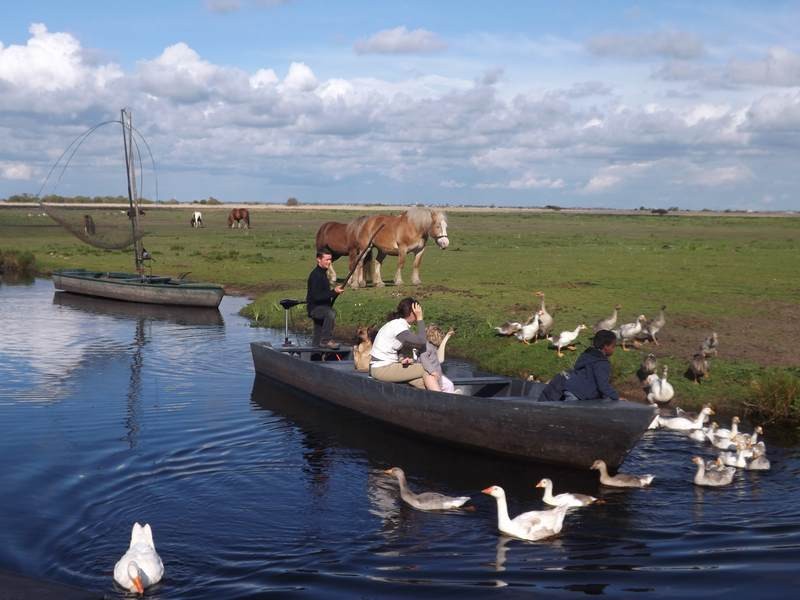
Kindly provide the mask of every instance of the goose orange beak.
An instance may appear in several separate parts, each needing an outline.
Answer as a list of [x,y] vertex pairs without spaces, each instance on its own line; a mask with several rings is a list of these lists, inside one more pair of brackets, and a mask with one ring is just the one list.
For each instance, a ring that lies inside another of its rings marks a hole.
[[491,495],[492,487],[493,486],[491,486],[482,490],[482,493],[489,495]]
[[144,587],[139,577],[137,577],[132,580],[132,582],[136,589],[137,593],[141,595],[142,594],[144,593]]

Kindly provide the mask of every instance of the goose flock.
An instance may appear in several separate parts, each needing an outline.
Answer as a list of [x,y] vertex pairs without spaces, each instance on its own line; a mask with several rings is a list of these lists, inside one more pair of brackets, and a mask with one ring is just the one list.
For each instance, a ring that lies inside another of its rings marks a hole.
[[758,436],[763,436],[764,430],[761,425],[756,426],[751,433],[739,431],[740,418],[736,415],[732,419],[730,429],[722,428],[715,421],[706,426],[708,418],[715,414],[711,406],[705,405],[696,417],[692,417],[678,408],[675,416],[668,417],[657,415],[651,424],[649,429],[668,429],[685,433],[692,440],[707,443],[718,451],[716,457],[708,462],[697,456],[692,458],[697,467],[697,472],[693,481],[698,485],[715,486],[727,485],[732,482],[737,469],[758,470],[768,470],[772,467],[766,455],[766,445]]
[[[538,291],[534,294],[539,300],[539,306],[526,321],[509,320],[501,325],[493,327],[496,335],[508,337],[514,336],[525,345],[534,344],[540,339],[546,339],[559,358],[565,356],[563,349],[574,351],[581,333],[588,328],[585,324],[578,324],[575,328],[562,331],[558,334],[553,333],[555,322],[553,316],[547,311],[544,292]],[[666,312],[667,306],[662,304],[656,318],[650,319],[640,313],[634,320],[617,325],[622,304],[615,304],[611,314],[596,321],[592,327],[594,333],[603,330],[613,331],[621,345],[623,351],[628,352],[631,346],[637,348],[643,343],[650,342],[657,346],[661,344],[656,336],[663,330],[667,322]],[[661,406],[669,404],[675,398],[675,389],[668,379],[668,366],[663,364],[659,370],[658,359],[652,351],[644,357],[637,374],[643,385],[645,399],[651,404]],[[719,339],[716,332],[711,332],[701,343],[688,362],[685,376],[697,384],[709,380],[711,367],[710,359],[718,355]]]

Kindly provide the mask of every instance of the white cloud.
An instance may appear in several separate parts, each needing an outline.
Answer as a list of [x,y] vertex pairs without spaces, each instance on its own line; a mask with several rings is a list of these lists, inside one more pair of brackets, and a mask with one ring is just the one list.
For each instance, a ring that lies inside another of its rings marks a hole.
[[527,174],[519,178],[507,182],[497,183],[480,183],[475,186],[478,189],[501,189],[522,190],[545,189],[560,189],[565,187],[565,183],[563,179],[541,178],[531,174]]
[[382,30],[374,34],[369,39],[356,41],[354,47],[357,54],[423,54],[439,52],[446,49],[446,44],[435,33],[422,29],[409,31],[404,25],[393,29]]
[[303,92],[312,91],[318,86],[318,82],[313,72],[308,66],[303,63],[292,62],[288,72],[282,83],[284,89],[292,91]]
[[12,180],[29,180],[33,178],[34,172],[32,167],[23,163],[7,162],[0,161],[0,178]]
[[728,78],[734,83],[753,84],[760,84],[776,86],[800,86],[800,56],[785,48],[776,47],[770,49],[763,59],[755,61],[748,61],[735,59],[730,62],[727,69]]
[[612,34],[597,36],[590,39],[586,45],[589,52],[597,56],[636,59],[652,57],[661,57],[679,59],[694,59],[702,56],[705,52],[702,40],[694,34],[688,32],[672,31],[657,32],[631,35],[623,34]]
[[[685,181],[687,183],[710,188],[725,186],[730,186],[748,181],[753,178],[753,173],[749,168],[743,165],[737,165],[733,166],[728,166],[711,168],[705,167],[701,168],[695,166],[690,169],[691,173]],[[678,183],[684,183],[679,180]]]
[[[739,87],[732,93],[671,97],[654,81],[635,87],[607,78],[603,71],[566,73],[555,81],[537,76],[527,80],[515,66],[494,68],[495,60],[472,64],[473,69],[450,70],[451,57],[428,58],[405,71],[372,72],[355,77],[322,61],[267,64],[248,70],[213,63],[187,44],[178,41],[126,71],[96,55],[93,61],[73,35],[48,32],[44,25],[32,27],[28,44],[0,47],[0,196],[23,191],[19,182],[29,182],[47,169],[74,137],[100,121],[117,118],[117,106],[130,106],[156,154],[160,173],[178,189],[163,193],[183,199],[204,183],[202,194],[236,200],[230,196],[250,184],[254,200],[283,185],[316,190],[323,196],[339,181],[342,189],[400,189],[393,181],[421,188],[433,185],[442,196],[502,199],[505,192],[525,190],[528,198],[554,198],[566,204],[575,193],[595,194],[599,202],[620,202],[648,186],[662,199],[678,193],[680,186],[703,187],[703,202],[716,191],[744,193],[768,164],[777,181],[757,193],[771,193],[779,204],[798,179],[791,168],[783,167],[800,148],[800,90],[766,93],[764,88]],[[105,145],[86,144],[80,149],[86,164],[107,160],[117,138]],[[85,194],[98,178],[87,177],[73,188]],[[50,55],[63,71],[48,71]],[[688,195],[675,197],[670,204],[679,204]]]
[[249,78],[250,86],[255,89],[272,86],[278,84],[278,77],[273,69],[259,69],[254,75]]
[[654,166],[655,162],[634,162],[625,164],[616,164],[605,167],[595,174],[580,191],[587,194],[593,194],[607,191],[618,186],[627,180],[637,177]]
[[604,191],[617,185],[622,181],[622,177],[606,173],[596,175],[590,179],[583,189],[584,192],[588,193],[592,193]]
[[238,11],[241,7],[241,3],[240,0],[206,0],[205,4],[207,9],[211,12],[215,13],[224,14]]

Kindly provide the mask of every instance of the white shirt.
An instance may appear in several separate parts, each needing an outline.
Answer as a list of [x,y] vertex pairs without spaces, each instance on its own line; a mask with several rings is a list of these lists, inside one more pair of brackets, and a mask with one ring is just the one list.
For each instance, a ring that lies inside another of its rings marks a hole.
[[398,318],[388,322],[380,328],[373,343],[371,352],[372,362],[371,367],[383,367],[400,362],[398,352],[402,346],[402,342],[397,339],[397,335],[405,331],[410,330],[410,324],[403,318]]

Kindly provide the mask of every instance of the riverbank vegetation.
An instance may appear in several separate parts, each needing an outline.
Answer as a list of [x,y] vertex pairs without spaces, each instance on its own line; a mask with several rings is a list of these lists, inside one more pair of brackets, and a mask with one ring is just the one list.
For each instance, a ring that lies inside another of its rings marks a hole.
[[[545,380],[571,365],[590,340],[591,325],[621,303],[620,322],[632,322],[639,313],[651,318],[666,304],[666,324],[658,337],[660,345],[650,343],[630,352],[618,351],[613,358],[615,384],[628,398],[644,398],[636,372],[645,353],[653,352],[668,369],[677,394],[673,403],[689,409],[710,401],[727,412],[749,412],[761,419],[800,420],[800,370],[794,344],[800,333],[800,270],[796,260],[800,246],[800,218],[766,217],[659,215],[604,215],[521,212],[517,213],[450,211],[449,218],[450,248],[443,252],[430,243],[421,266],[422,285],[349,290],[336,302],[338,336],[347,341],[358,324],[380,323],[401,297],[413,295],[424,304],[426,320],[458,331],[448,346],[451,355],[467,359],[487,370]],[[143,220],[146,248],[155,258],[154,271],[164,275],[191,271],[189,278],[223,283],[231,293],[245,293],[255,300],[244,310],[257,326],[283,327],[283,311],[277,302],[284,297],[304,298],[306,277],[314,264],[314,234],[322,221],[350,221],[358,212],[336,211],[263,210],[251,212],[252,230],[227,230],[225,210],[204,213],[205,229],[189,228],[189,207],[152,210]],[[35,254],[42,273],[64,267],[110,270],[131,270],[130,252],[98,250],[84,245],[46,217],[20,209],[0,210],[0,237],[5,247]],[[508,320],[526,320],[538,306],[537,290],[543,291],[557,332],[585,323],[590,329],[581,334],[577,351],[559,358],[544,340],[528,347],[513,338],[497,337],[492,327]],[[720,339],[719,355],[711,359],[710,378],[697,385],[684,376],[692,355],[712,330]],[[292,327],[301,332],[311,327],[301,306],[292,311]],[[390,256],[383,267],[384,279],[391,280],[397,261]],[[334,264],[341,277],[348,271],[344,259]]]

